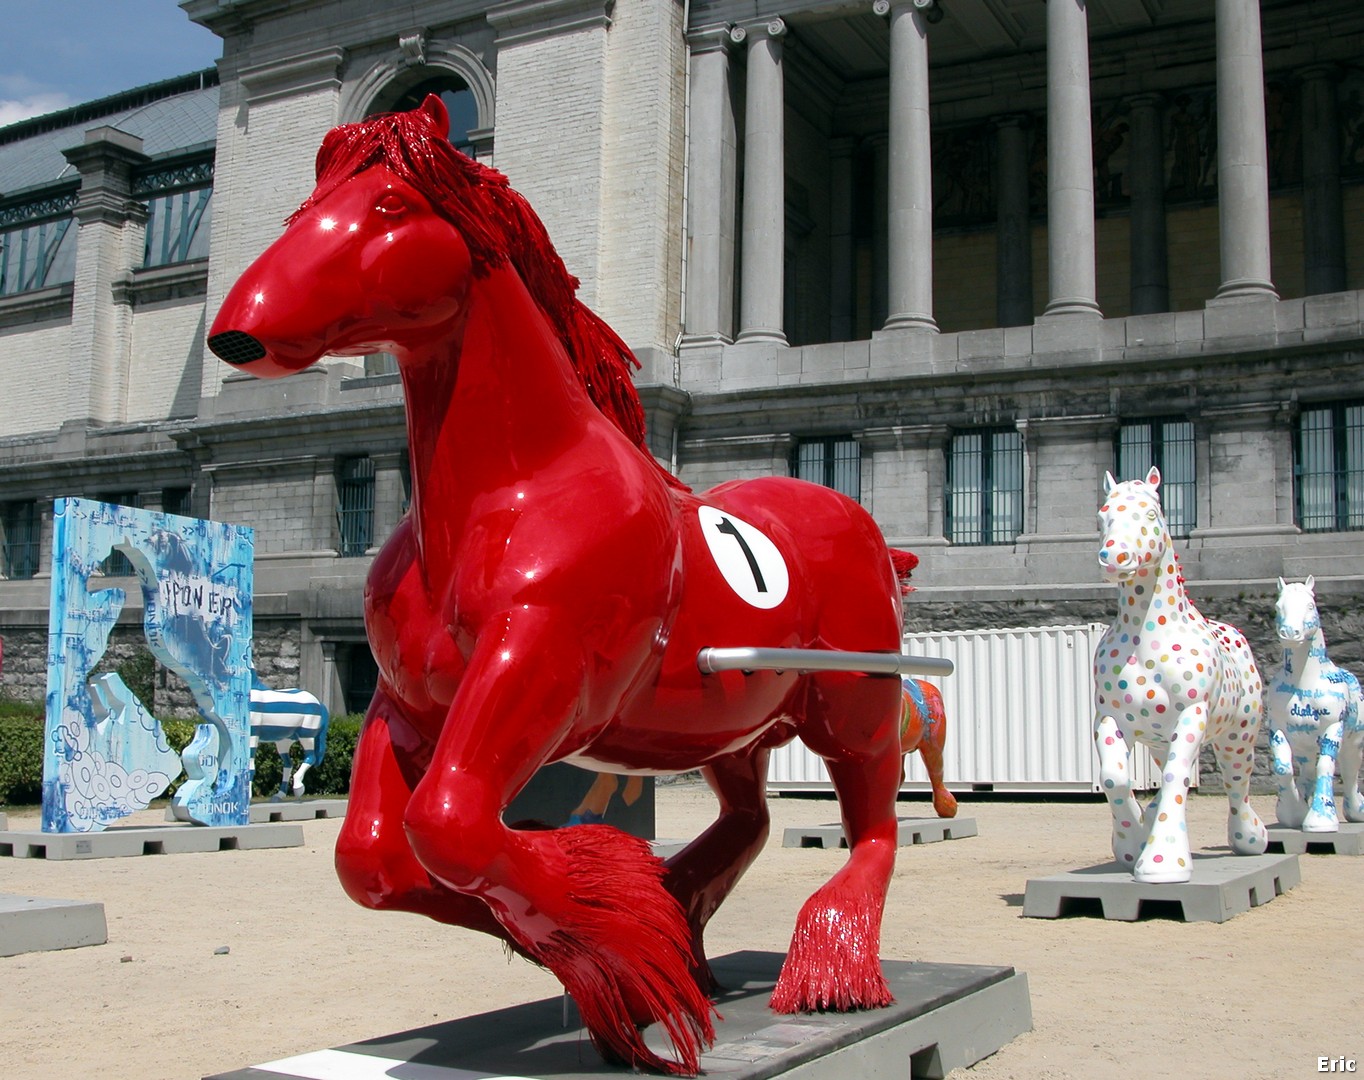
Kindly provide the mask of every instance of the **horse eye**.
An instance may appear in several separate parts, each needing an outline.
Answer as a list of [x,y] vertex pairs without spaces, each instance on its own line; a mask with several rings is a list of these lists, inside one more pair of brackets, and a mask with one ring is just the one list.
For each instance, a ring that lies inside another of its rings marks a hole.
[[376,204],[376,209],[380,212],[386,214],[399,214],[407,208],[403,198],[391,192],[383,195]]

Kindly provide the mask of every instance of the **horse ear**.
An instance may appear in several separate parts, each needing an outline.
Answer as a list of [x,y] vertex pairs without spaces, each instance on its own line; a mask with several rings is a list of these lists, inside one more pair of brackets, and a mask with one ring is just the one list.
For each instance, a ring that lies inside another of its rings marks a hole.
[[1153,465],[1149,471],[1145,479],[1146,484],[1153,488],[1159,488],[1161,481],[1161,475],[1159,469]]
[[1309,591],[1314,593],[1314,587],[1315,583],[1313,575],[1309,575],[1306,580],[1305,584]]
[[1104,478],[1105,489],[1109,494],[1116,488],[1117,483],[1111,473],[1106,470]]
[[1279,592],[1282,593],[1286,586],[1286,582],[1280,575],[1277,580],[1277,587]]
[[418,109],[431,119],[433,123],[443,135],[449,131],[449,119],[447,110],[441,98],[434,94],[428,94]]

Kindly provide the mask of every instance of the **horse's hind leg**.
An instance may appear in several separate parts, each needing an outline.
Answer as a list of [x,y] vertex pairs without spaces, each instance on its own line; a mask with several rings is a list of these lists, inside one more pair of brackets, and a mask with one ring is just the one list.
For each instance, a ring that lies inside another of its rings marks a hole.
[[272,801],[280,801],[291,793],[291,778],[293,774],[292,747],[293,739],[281,739],[274,742],[281,764],[281,780],[279,789],[272,798]]
[[1347,727],[1342,742],[1339,762],[1343,789],[1344,815],[1347,821],[1364,823],[1364,796],[1359,787],[1361,768],[1364,763],[1364,723]]
[[849,851],[848,862],[806,902],[798,916],[789,951],[770,1002],[772,1009],[786,1013],[827,1009],[842,1010],[885,1006],[894,1000],[883,976],[879,957],[881,921],[899,839],[895,800],[902,776],[902,759],[898,742],[899,684],[866,676],[814,676],[820,684],[808,693],[807,713],[799,723],[801,738],[824,760],[839,799]]
[[292,780],[291,790],[294,795],[301,798],[305,793],[304,776],[316,762],[316,751],[317,739],[313,737],[300,737],[299,744],[303,751],[301,763],[295,771]]
[[725,757],[702,770],[721,806],[717,821],[666,863],[665,886],[683,907],[692,933],[693,974],[699,987],[709,993],[718,988],[706,958],[703,943],[704,927],[764,846],[769,833],[770,821],[764,790],[769,752],[766,748]]
[[919,746],[919,752],[929,776],[932,792],[932,799],[935,811],[939,817],[948,818],[956,817],[957,809],[957,800],[946,788],[943,778],[943,755],[945,739],[945,722],[940,719],[929,723],[923,740]]

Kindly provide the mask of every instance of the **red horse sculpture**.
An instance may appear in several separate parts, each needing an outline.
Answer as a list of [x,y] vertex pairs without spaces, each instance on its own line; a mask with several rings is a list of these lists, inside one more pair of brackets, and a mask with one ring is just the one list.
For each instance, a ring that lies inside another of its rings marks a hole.
[[[826,761],[840,799],[851,847],[848,863],[803,906],[772,1003],[780,1011],[882,1006],[891,1000],[878,960],[880,921],[896,849],[895,795],[901,779],[899,680],[856,673],[699,672],[697,654],[704,646],[776,646],[899,653],[901,581],[914,557],[889,551],[874,521],[858,504],[824,487],[780,477],[728,483],[698,496],[657,465],[644,446],[643,413],[630,379],[629,349],[584,305],[537,216],[502,176],[453,150],[440,101],[429,97],[421,108],[331,130],[319,150],[316,189],[228,294],[207,344],[224,361],[263,376],[288,376],[330,354],[393,353],[405,390],[411,471],[411,507],[369,572],[364,615],[380,678],[355,756],[349,808],[335,858],[346,892],[370,908],[411,911],[488,933],[553,971],[576,1000],[592,1039],[608,1059],[673,1073],[696,1073],[700,1048],[713,1039],[710,973],[701,943],[705,925],[763,845],[769,826],[763,791],[769,749],[798,735]],[[541,830],[508,827],[502,812],[538,768],[556,760],[628,775],[702,769],[720,802],[718,821],[665,866],[641,840],[600,824]],[[639,1031],[654,1021],[664,1024],[675,1059],[651,1051]]]

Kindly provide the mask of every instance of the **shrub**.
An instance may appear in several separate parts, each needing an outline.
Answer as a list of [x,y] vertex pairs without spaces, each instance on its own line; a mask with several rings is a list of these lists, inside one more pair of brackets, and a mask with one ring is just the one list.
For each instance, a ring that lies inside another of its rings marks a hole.
[[43,706],[0,697],[0,805],[25,805],[40,803],[42,796],[43,746],[45,722]]
[[[26,703],[0,697],[0,805],[27,805],[41,802],[45,718],[43,705]],[[305,776],[305,788],[309,795],[343,795],[348,793],[352,761],[363,716],[351,714],[332,717],[329,726],[327,747],[322,763]],[[278,790],[282,771],[278,754],[271,743],[258,747],[252,789],[255,797],[269,797]],[[180,754],[194,737],[197,724],[194,720],[168,719],[160,722],[168,744]],[[296,744],[291,748],[295,769],[302,759],[302,749]],[[171,784],[166,794],[171,796],[183,781],[183,775]]]

